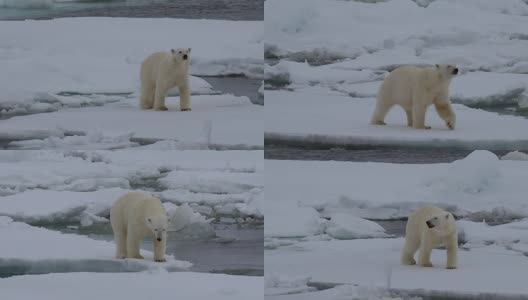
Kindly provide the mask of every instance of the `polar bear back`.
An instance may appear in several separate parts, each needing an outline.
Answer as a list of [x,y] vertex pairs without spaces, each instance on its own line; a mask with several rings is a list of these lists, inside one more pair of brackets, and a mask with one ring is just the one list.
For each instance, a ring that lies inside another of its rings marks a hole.
[[148,196],[140,192],[129,192],[120,197],[114,204],[111,209],[111,217],[112,223],[125,228],[130,224],[141,225],[140,227],[146,227],[145,220],[148,216],[153,216],[162,214],[165,215],[165,210],[161,202],[158,198]]
[[188,75],[187,64],[179,64],[174,61],[173,56],[170,52],[158,52],[152,54],[146,58],[142,64],[140,73],[141,81],[152,85],[159,84],[159,80],[168,80],[167,85],[178,85],[185,82]]
[[147,57],[142,64],[140,73],[141,75],[141,81],[152,82],[150,83],[154,84],[158,76],[159,72],[162,68],[168,58],[168,53],[162,52],[157,52]]
[[[384,80],[380,88],[378,95],[379,100],[393,104],[401,105],[406,108],[410,108],[412,106],[413,94],[417,88],[420,89],[429,90],[433,92],[430,88],[432,84],[438,84],[438,82],[433,80],[436,72],[435,68],[429,67],[428,68],[409,66],[405,66],[393,70]],[[427,99],[420,99],[421,102]]]

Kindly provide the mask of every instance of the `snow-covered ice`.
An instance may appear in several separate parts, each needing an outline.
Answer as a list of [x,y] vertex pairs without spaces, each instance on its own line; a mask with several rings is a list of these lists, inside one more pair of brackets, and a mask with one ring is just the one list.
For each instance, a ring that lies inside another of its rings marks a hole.
[[305,292],[312,292],[316,290],[314,287],[308,287],[307,284],[311,277],[295,277],[297,278],[284,277],[277,275],[270,274],[265,277],[265,296],[273,295],[288,294],[293,294]]
[[[85,18],[68,18],[34,21],[2,21],[0,28],[0,91],[0,116],[11,119],[2,121],[0,137],[8,147],[24,149],[112,149],[138,146],[141,141],[171,140],[179,143],[178,148],[203,149],[229,147],[240,149],[262,147],[263,107],[252,104],[248,97],[237,97],[214,90],[210,84],[198,76],[242,76],[262,79],[264,66],[262,57],[263,33],[263,21],[241,21],[162,19],[102,18],[89,17]],[[138,106],[140,65],[145,57],[154,52],[167,51],[176,47],[192,47],[191,68],[192,112],[179,113],[178,89],[170,90],[168,100],[169,112],[141,111]],[[166,36],[177,36],[179,45],[174,45],[174,40]],[[220,40],[214,37],[223,36],[227,31],[231,34]]]
[[112,204],[122,195],[128,191],[118,188],[112,189],[104,189],[91,192],[83,192],[40,190],[28,190],[24,192],[8,196],[2,197],[0,203],[0,215],[8,216],[17,220],[31,223],[35,222],[42,223],[42,222],[51,223],[79,221],[85,216],[108,216]]
[[385,229],[376,223],[375,222],[356,217],[343,213],[335,213],[331,215],[331,219],[328,223],[325,230],[326,233],[336,239],[346,239],[377,238],[386,237],[390,236],[385,233]]
[[[278,199],[272,200],[274,193],[272,184],[271,189],[266,189],[266,203],[264,207],[265,211],[265,236],[274,237],[300,237],[319,234],[323,233],[325,228],[325,220],[321,219],[316,211],[310,207],[298,207],[294,204],[289,204],[287,200],[279,205],[271,205],[272,202],[281,200]],[[275,174],[272,168],[268,170],[269,174]],[[280,194],[277,190],[275,193],[279,196]],[[271,190],[271,194],[267,192]],[[267,186],[270,186],[267,181]]]
[[[266,44],[267,52],[282,57],[303,52],[307,58],[318,58],[323,60],[327,57],[357,59],[359,68],[376,68],[366,62],[379,65],[383,61],[395,66],[400,63],[418,63],[422,60],[439,59],[446,60],[476,69],[481,68],[483,63],[490,67],[501,67],[523,61],[527,54],[525,50],[528,45],[522,37],[527,22],[526,17],[527,5],[521,0],[494,1],[469,0],[465,1],[435,0],[426,8],[421,7],[411,0],[391,1],[376,3],[363,3],[363,1],[283,1],[277,0],[264,3],[266,11],[274,12],[266,15]],[[385,51],[382,59],[365,59],[381,51]],[[404,14],[406,23],[400,22]],[[479,18],[467,18],[476,14]],[[432,55],[433,50],[440,53]],[[487,56],[494,59],[482,59]],[[398,58],[403,57],[402,62]]]
[[260,206],[263,201],[263,160],[262,151],[166,151],[148,150],[142,151],[122,150],[120,151],[1,151],[0,156],[0,194],[0,215],[9,216],[25,222],[78,222],[92,218],[98,223],[108,216],[111,205],[120,195],[131,189],[146,189],[166,202],[191,205],[194,210],[201,206],[207,208],[208,217],[221,216],[237,216],[263,218]]
[[488,293],[500,298],[502,294],[516,294],[524,295],[528,293],[523,274],[528,266],[528,260],[521,254],[492,246],[484,248],[475,248],[470,251],[459,250],[459,267],[453,271],[445,269],[446,254],[444,250],[434,250],[432,256],[433,268],[423,268],[416,266],[403,266],[399,264],[400,251],[405,241],[401,238],[394,239],[377,239],[342,241],[322,241],[302,242],[272,250],[265,250],[265,264],[266,272],[275,273],[287,277],[310,276],[312,282],[343,284],[353,284],[368,287],[377,287],[407,290],[438,291],[445,291],[452,294],[467,295],[478,295],[482,293]]
[[[88,93],[124,93],[137,91],[139,87],[139,70],[141,62],[151,53],[179,47],[192,47],[192,63],[190,71],[192,75],[243,75],[262,78],[263,67],[262,56],[263,22],[230,21],[210,20],[110,18],[88,17],[86,18],[66,18],[38,21],[1,21],[0,61],[2,68],[0,75],[2,86],[1,103],[30,100],[21,96],[28,93],[43,92],[55,93],[69,91]],[[166,36],[177,36],[179,45],[174,45],[174,40]],[[232,33],[219,40],[213,37],[224,36],[225,31]],[[192,82],[203,86],[203,81],[198,79]]]
[[0,239],[5,242],[0,250],[0,268],[6,268],[18,266],[26,269],[24,273],[29,274],[47,273],[51,270],[56,272],[75,271],[115,272],[124,271],[138,271],[161,268],[169,270],[188,269],[193,265],[189,262],[176,260],[171,256],[167,256],[167,263],[157,263],[152,260],[153,252],[141,250],[145,257],[145,260],[133,259],[115,259],[115,244],[111,242],[95,240],[88,237],[71,234],[65,234],[43,228],[35,227],[19,222],[14,222],[10,217],[0,217]]
[[[94,143],[101,143],[104,136],[110,136],[105,140],[115,148],[117,143],[122,148],[131,143],[132,138],[140,140],[174,140],[182,144],[191,145],[197,149],[222,148],[234,148],[244,149],[261,148],[263,144],[263,110],[262,106],[252,104],[247,97],[238,97],[231,95],[221,95],[215,96],[206,95],[193,97],[193,112],[180,112],[178,99],[169,97],[167,104],[170,112],[148,111],[139,110],[135,99],[129,99],[124,101],[96,107],[65,109],[50,113],[14,117],[3,121],[0,131],[0,139],[11,140],[46,139],[51,137],[62,138],[57,141],[48,139],[42,143],[50,148],[89,149],[101,149],[94,146]],[[71,134],[80,135],[87,135],[85,139],[80,138],[73,148],[68,140],[72,137],[64,137]],[[32,146],[38,149],[39,141],[25,141],[30,145],[15,143],[7,146]]]
[[266,91],[266,121],[265,138],[282,141],[292,141],[300,143],[316,143],[336,145],[355,145],[359,144],[380,145],[395,145],[441,147],[459,147],[469,149],[524,149],[528,147],[527,120],[520,117],[502,115],[457,104],[453,105],[457,118],[456,130],[449,130],[442,119],[438,117],[433,108],[429,109],[425,123],[433,128],[429,130],[417,130],[406,126],[406,116],[404,110],[394,107],[386,119],[387,126],[378,126],[369,124],[375,105],[374,98],[353,98],[340,94],[335,91],[327,92],[318,86],[294,91]]
[[143,300],[150,298],[166,298],[172,296],[184,299],[203,299],[234,300],[263,299],[263,278],[259,277],[187,272],[168,273],[164,272],[143,272],[139,273],[107,273],[101,274],[87,273],[52,274],[42,275],[18,276],[0,280],[0,288],[4,297],[14,300],[30,299],[37,298],[44,300],[69,299],[90,300],[103,296],[104,298],[115,299]]
[[314,292],[313,291],[309,292],[299,290],[299,292],[290,294],[283,293],[275,295],[267,293],[274,291],[266,287],[266,299],[271,300],[316,300],[320,299],[331,300],[356,299],[381,300],[423,300],[419,297],[406,297],[392,296],[390,292],[383,288],[365,287],[344,284],[336,286],[336,287]]
[[[303,210],[307,207],[317,209],[323,218],[338,212],[360,217],[378,220],[393,220],[408,216],[410,212],[420,205],[429,204],[441,206],[461,217],[480,212],[497,213],[509,211],[511,215],[528,217],[528,206],[525,200],[528,191],[524,182],[525,175],[528,170],[528,163],[520,161],[499,160],[493,153],[486,151],[475,151],[467,157],[452,163],[426,164],[402,164],[355,162],[276,161],[272,160],[266,161],[266,171],[274,175],[266,177],[266,206],[264,207],[266,218],[274,218],[275,211],[284,211],[286,215],[295,209]],[[295,223],[305,223],[305,218],[290,219],[288,227],[295,228]],[[270,229],[274,228],[276,222],[270,222]],[[325,178],[325,182],[321,186],[321,178]]]

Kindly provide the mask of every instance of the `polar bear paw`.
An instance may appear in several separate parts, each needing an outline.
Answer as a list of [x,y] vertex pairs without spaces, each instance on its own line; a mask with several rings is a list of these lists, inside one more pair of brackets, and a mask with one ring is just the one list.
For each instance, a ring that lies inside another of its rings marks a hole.
[[430,262],[423,262],[425,263],[420,263],[420,266],[425,267],[433,267],[433,264]]
[[191,111],[191,108],[182,108],[181,111]]
[[165,106],[160,106],[162,107],[155,107],[154,109],[157,111],[166,111],[169,109]]
[[387,124],[383,121],[379,120],[374,120],[376,121],[372,121],[371,124],[374,125],[385,125]]
[[155,258],[154,260],[157,262],[166,262],[166,259],[164,258]]

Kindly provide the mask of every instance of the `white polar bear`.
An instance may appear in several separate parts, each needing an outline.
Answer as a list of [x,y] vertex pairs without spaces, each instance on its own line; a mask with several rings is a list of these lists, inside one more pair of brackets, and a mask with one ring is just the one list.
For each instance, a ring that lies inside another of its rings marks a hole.
[[455,220],[451,213],[445,211],[437,207],[430,206],[426,206],[417,209],[410,215],[406,227],[405,245],[401,254],[401,264],[406,265],[412,265],[417,264],[413,256],[419,248],[420,250],[418,264],[425,267],[433,267],[430,258],[432,249],[441,246],[445,246],[447,250],[447,269],[455,269],[457,265],[458,238]]
[[141,76],[141,93],[140,104],[142,109],[153,109],[164,111],[168,109],[165,105],[165,100],[168,90],[176,86],[179,88],[180,98],[180,107],[181,111],[190,111],[190,95],[189,72],[190,56],[191,48],[180,48],[176,49],[171,49],[171,52],[161,52],[155,53],[146,58],[141,67],[140,78]]
[[416,67],[408,66],[395,69],[385,78],[379,90],[377,100],[375,111],[371,120],[371,124],[378,125],[385,125],[384,119],[391,108],[395,105],[400,105],[405,111],[407,115],[407,126],[419,129],[430,129],[430,127],[425,125],[425,115],[428,107],[433,103],[438,114],[445,122],[448,128],[453,129],[455,128],[456,117],[451,105],[449,98],[449,85],[453,76],[458,73],[458,67],[451,65],[437,65],[430,67]]
[[116,258],[143,258],[140,254],[140,245],[145,235],[150,234],[153,236],[154,250],[154,260],[160,262],[164,262],[166,245],[168,220],[165,209],[160,200],[157,198],[149,196],[140,192],[128,192],[122,196],[112,205],[110,219],[116,243]]

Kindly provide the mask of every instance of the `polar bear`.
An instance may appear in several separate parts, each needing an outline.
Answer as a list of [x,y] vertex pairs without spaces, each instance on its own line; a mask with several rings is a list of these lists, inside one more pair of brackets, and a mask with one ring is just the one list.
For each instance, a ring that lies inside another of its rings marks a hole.
[[166,111],[165,99],[169,90],[176,86],[179,88],[180,98],[180,107],[181,111],[190,111],[190,95],[189,72],[190,56],[191,48],[180,48],[173,49],[169,52],[161,52],[155,53],[146,58],[141,67],[140,75],[141,79],[141,93],[140,104],[142,109],[149,109],[154,108],[155,110]]
[[426,206],[417,209],[410,215],[406,227],[405,244],[401,254],[401,264],[406,265],[412,265],[417,264],[413,256],[419,248],[420,250],[418,264],[425,267],[433,267],[430,258],[432,249],[441,246],[445,246],[447,250],[447,269],[455,269],[457,265],[458,236],[454,216],[450,213],[437,207],[430,206]]
[[416,67],[410,66],[400,67],[392,71],[384,80],[379,90],[377,100],[376,107],[370,123],[374,125],[385,125],[384,119],[391,108],[395,105],[399,105],[405,110],[407,117],[407,126],[419,129],[430,129],[430,127],[425,125],[425,115],[428,107],[433,103],[438,114],[445,122],[448,128],[453,129],[455,128],[456,117],[451,105],[449,98],[449,85],[452,79],[458,72],[458,67],[451,65],[437,65],[430,67]]
[[116,258],[143,258],[140,254],[140,245],[145,235],[150,234],[153,236],[154,250],[154,260],[158,262],[164,262],[167,236],[167,226],[169,222],[164,207],[158,198],[152,197],[140,192],[128,192],[119,198],[112,206],[110,218],[116,244]]

